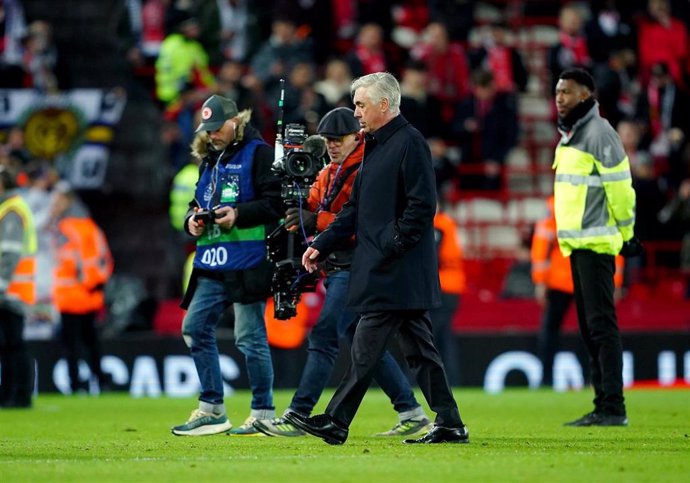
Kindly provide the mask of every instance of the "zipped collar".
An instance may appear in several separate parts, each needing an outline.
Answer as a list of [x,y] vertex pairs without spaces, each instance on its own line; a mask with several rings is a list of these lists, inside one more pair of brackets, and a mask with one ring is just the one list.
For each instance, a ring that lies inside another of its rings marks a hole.
[[397,116],[383,126],[371,133],[365,134],[365,141],[368,142],[385,143],[395,132],[410,123],[399,113]]
[[574,123],[570,130],[566,131],[560,126],[557,128],[562,138],[562,142],[568,142],[579,128],[591,120],[600,117],[599,112],[599,105],[597,101],[594,101],[594,105],[589,109],[589,111]]

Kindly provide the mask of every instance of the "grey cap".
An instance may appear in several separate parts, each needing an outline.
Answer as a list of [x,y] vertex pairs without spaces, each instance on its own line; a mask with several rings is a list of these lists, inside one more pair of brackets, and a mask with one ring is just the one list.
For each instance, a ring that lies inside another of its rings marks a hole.
[[354,116],[354,110],[344,107],[338,107],[328,112],[321,120],[317,128],[317,133],[326,137],[331,136],[338,137],[357,132],[361,129],[358,121]]
[[202,121],[195,132],[206,131],[215,131],[222,127],[225,122],[238,114],[238,109],[236,103],[232,100],[218,95],[214,95],[207,99],[201,108],[201,117]]

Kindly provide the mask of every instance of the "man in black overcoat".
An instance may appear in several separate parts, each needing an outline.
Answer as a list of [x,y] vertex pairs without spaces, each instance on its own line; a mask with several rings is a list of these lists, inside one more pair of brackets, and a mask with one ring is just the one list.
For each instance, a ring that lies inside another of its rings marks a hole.
[[341,240],[356,236],[347,304],[361,315],[353,341],[350,366],[324,413],[307,419],[292,413],[288,419],[299,428],[332,444],[343,444],[347,438],[349,426],[370,384],[374,369],[394,334],[398,332],[402,350],[431,409],[437,413],[433,429],[419,439],[405,440],[405,443],[469,442],[468,431],[461,418],[446,377],[440,355],[434,345],[428,309],[440,306],[440,290],[433,224],[436,202],[435,181],[430,152],[425,139],[400,113],[400,88],[397,80],[389,73],[374,73],[354,80],[351,89],[357,118],[365,134],[365,154],[351,197],[331,225],[317,237],[303,255],[303,265],[313,272]]

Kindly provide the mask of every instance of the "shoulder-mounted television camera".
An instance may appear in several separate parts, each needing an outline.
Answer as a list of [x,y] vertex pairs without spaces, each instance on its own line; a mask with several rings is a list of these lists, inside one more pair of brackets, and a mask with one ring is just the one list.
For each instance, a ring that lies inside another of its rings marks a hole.
[[281,178],[281,198],[287,207],[299,205],[300,199],[305,200],[308,196],[310,187],[324,165],[324,156],[326,152],[326,143],[319,135],[306,136],[305,127],[299,124],[288,124],[285,129],[284,141],[278,150],[272,168],[275,173]]

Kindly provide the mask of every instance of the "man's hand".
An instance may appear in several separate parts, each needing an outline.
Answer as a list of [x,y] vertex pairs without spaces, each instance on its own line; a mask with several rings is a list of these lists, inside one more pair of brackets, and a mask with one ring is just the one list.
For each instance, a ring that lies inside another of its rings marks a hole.
[[307,210],[293,207],[286,210],[285,226],[288,231],[294,232],[298,230],[300,223],[300,216],[305,230],[309,235],[316,230],[316,214]]
[[[196,221],[194,215],[190,216],[187,222],[190,234],[196,237],[200,236],[204,230],[204,224]],[[195,212],[200,209],[195,207],[194,210]]]
[[237,218],[237,209],[233,207],[229,206],[222,206],[215,209],[216,216],[215,223],[224,229],[228,230],[232,228],[236,222]]
[[635,236],[629,240],[624,242],[619,254],[623,256],[623,257],[628,258],[640,256],[644,252],[644,248],[640,240]]
[[316,249],[309,246],[303,255],[302,259],[302,263],[305,268],[309,273],[313,273],[318,267],[318,263],[317,261],[321,253]]

